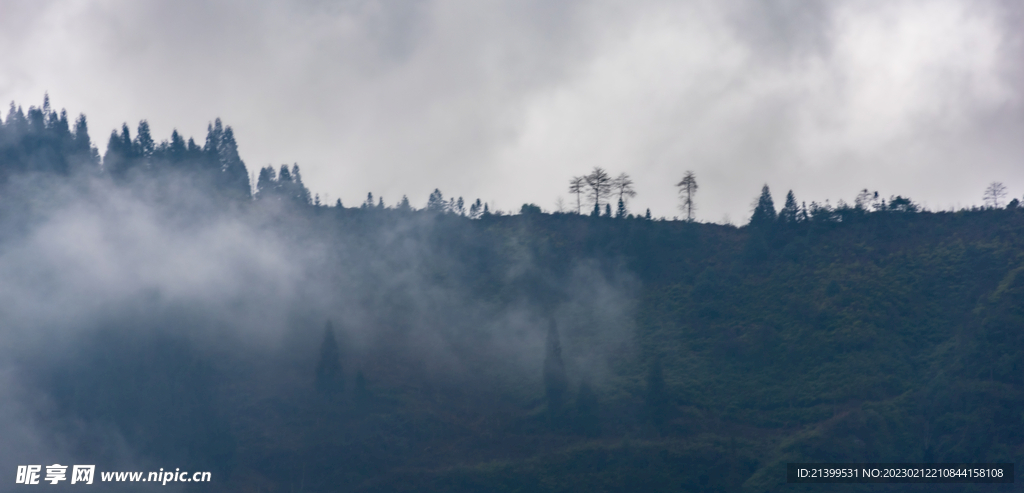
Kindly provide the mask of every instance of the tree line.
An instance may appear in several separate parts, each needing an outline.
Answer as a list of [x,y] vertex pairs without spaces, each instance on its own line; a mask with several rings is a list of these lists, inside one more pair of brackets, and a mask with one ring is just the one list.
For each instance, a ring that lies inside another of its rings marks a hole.
[[[127,124],[111,132],[102,158],[89,136],[86,116],[82,113],[71,123],[65,110],[54,111],[47,94],[41,107],[32,106],[26,111],[12,102],[6,120],[0,121],[0,181],[25,172],[62,175],[83,174],[108,177],[117,182],[128,182],[142,177],[178,173],[234,199],[281,201],[298,205],[344,207],[340,198],[333,204],[325,204],[303,184],[298,164],[262,167],[255,184],[251,183],[247,168],[240,156],[232,127],[217,118],[209,124],[203,146],[173,130],[169,138],[159,142],[153,139],[147,119],[140,121],[133,137]],[[756,227],[771,223],[838,222],[869,212],[922,212],[921,206],[902,196],[892,196],[887,200],[866,189],[859,192],[852,206],[840,200],[836,207],[826,202],[798,203],[790,190],[781,211],[775,210],[766,184],[756,202],[748,224]],[[628,202],[637,195],[634,180],[625,172],[614,177],[602,167],[594,167],[590,173],[570,178],[568,190],[575,200],[575,214],[582,215],[585,206],[593,217],[633,218]],[[438,188],[430,194],[423,211],[456,215],[475,219],[504,214],[478,199],[469,203],[461,197],[446,198]],[[695,222],[697,180],[694,171],[686,171],[677,186],[684,221]],[[406,195],[392,207],[385,206],[383,197],[374,198],[370,192],[358,209],[414,211]],[[986,209],[1002,208],[1007,192],[1002,182],[992,182],[982,195]],[[538,205],[524,203],[519,213],[542,213]],[[1015,198],[1005,205],[1010,209],[1021,207],[1021,201]],[[642,217],[650,221],[652,213],[648,210]]]

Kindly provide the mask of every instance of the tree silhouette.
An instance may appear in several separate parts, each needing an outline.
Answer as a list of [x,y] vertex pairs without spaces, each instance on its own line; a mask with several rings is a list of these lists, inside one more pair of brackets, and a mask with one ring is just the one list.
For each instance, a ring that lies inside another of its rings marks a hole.
[[429,212],[442,213],[446,212],[447,206],[442,193],[436,188],[429,196],[426,208]]
[[984,195],[984,200],[987,205],[992,208],[1001,208],[1001,199],[1007,195],[1006,188],[1001,182],[992,182],[986,189]]
[[331,322],[329,320],[325,325],[324,337],[320,349],[320,355],[315,370],[315,388],[319,393],[332,396],[340,395],[344,389],[344,381],[339,348]]
[[412,210],[408,199],[406,195],[403,196],[397,207],[398,210],[407,212]]
[[575,194],[577,198],[577,214],[581,214],[581,197],[585,190],[586,182],[586,178],[582,176],[577,176],[570,179],[569,193]]
[[694,221],[694,209],[695,211],[694,197],[698,187],[694,172],[687,170],[680,182],[676,185],[679,189],[679,194],[682,201],[680,208],[685,214],[686,220],[690,222]]
[[613,180],[611,185],[614,192],[618,194],[619,208],[623,210],[622,214],[615,217],[625,217],[626,201],[630,198],[634,197],[638,194],[633,187],[634,183],[627,173],[620,173],[620,175]]
[[589,191],[589,197],[593,202],[595,207],[593,216],[599,215],[602,200],[609,196],[612,190],[612,179],[606,171],[599,167],[595,167],[591,173],[584,178]]
[[796,202],[794,193],[791,189],[787,194],[785,204],[783,208],[779,213],[778,218],[780,222],[788,224],[798,223],[800,210]]
[[761,193],[756,203],[749,225],[752,227],[760,227],[769,225],[775,222],[776,218],[776,212],[772,198],[768,186],[764,185]]
[[549,416],[554,421],[559,417],[564,403],[564,395],[567,388],[567,380],[558,331],[554,322],[550,322],[547,336],[544,366],[544,377],[545,393]]

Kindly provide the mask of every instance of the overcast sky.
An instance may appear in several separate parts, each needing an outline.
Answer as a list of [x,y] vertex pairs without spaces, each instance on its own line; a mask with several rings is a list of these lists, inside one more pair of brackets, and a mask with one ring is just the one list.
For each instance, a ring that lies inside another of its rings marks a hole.
[[0,99],[38,106],[47,90],[55,107],[87,115],[92,135],[102,153],[111,129],[147,118],[158,141],[175,129],[202,142],[208,122],[218,116],[234,128],[243,158],[251,171],[268,164],[298,163],[312,192],[356,206],[370,190],[391,205],[405,193],[419,207],[435,187],[448,196],[478,197],[505,211],[530,201],[552,211],[559,196],[569,205],[568,180],[597,166],[633,175],[638,193],[629,208],[669,217],[679,214],[675,185],[687,169],[697,172],[699,220],[745,222],[762,184],[769,184],[779,207],[789,188],[802,200],[851,199],[863,188],[907,196],[935,210],[980,203],[987,183],[1004,181],[1012,198],[1024,195],[1024,5],[1018,1],[658,1],[444,0],[404,1],[270,1],[0,0]]

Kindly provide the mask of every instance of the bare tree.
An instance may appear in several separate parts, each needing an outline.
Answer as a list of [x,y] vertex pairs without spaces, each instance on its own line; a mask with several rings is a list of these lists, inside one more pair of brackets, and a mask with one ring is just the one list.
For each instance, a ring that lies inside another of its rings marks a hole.
[[577,198],[577,214],[581,214],[581,196],[585,189],[586,182],[586,178],[582,176],[575,176],[570,181],[569,193],[576,194]]
[[1006,187],[1000,182],[992,182],[986,189],[984,195],[984,200],[986,204],[993,208],[1000,208],[1001,204],[1001,199],[1006,196]]
[[698,188],[694,171],[686,171],[682,180],[677,185],[682,202],[680,209],[685,212],[687,221],[691,222],[695,219],[693,213],[695,209],[694,200],[694,196]]
[[626,173],[620,173],[620,175],[612,180],[611,184],[612,188],[618,195],[621,202],[625,203],[628,198],[636,197],[637,193],[633,187],[634,183]]
[[[599,167],[595,167],[591,173],[585,177],[585,181],[589,189],[589,195],[595,206],[595,211],[599,210],[602,203],[602,199],[610,195],[612,191],[612,179],[606,171]],[[596,212],[595,215],[599,215],[599,212]]]

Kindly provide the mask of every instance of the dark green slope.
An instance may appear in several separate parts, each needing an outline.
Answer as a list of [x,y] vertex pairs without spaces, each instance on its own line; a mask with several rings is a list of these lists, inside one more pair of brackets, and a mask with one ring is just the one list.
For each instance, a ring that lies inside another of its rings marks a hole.
[[[569,404],[560,419],[545,414],[539,367],[536,380],[417,384],[415,378],[393,374],[375,379],[375,401],[358,411],[347,406],[332,417],[293,401],[294,421],[252,423],[243,436],[268,425],[284,436],[296,432],[306,438],[294,444],[293,460],[325,473],[310,489],[327,491],[334,485],[366,491],[782,491],[786,462],[953,462],[1020,462],[1024,451],[1024,214],[1017,210],[952,213],[873,213],[839,223],[798,225],[755,230],[712,225],[538,215],[487,218],[477,222],[440,218],[419,240],[473,264],[472,272],[472,295],[502,305],[527,297],[543,307],[543,298],[564,302],[556,285],[582,260],[612,275],[624,272],[633,278],[630,343],[604,356],[610,371],[595,383],[599,433],[585,433],[578,423],[582,412],[573,405],[583,372],[569,372]],[[324,217],[316,219],[350,232],[357,218]],[[507,268],[527,256],[532,266],[510,277]],[[652,397],[652,366],[658,364],[662,385]],[[264,442],[271,454],[282,454],[282,442]],[[951,485],[939,491],[970,491],[971,486]],[[575,344],[586,346],[586,339],[567,339],[567,351]],[[286,484],[296,485],[299,473],[292,471]]]

